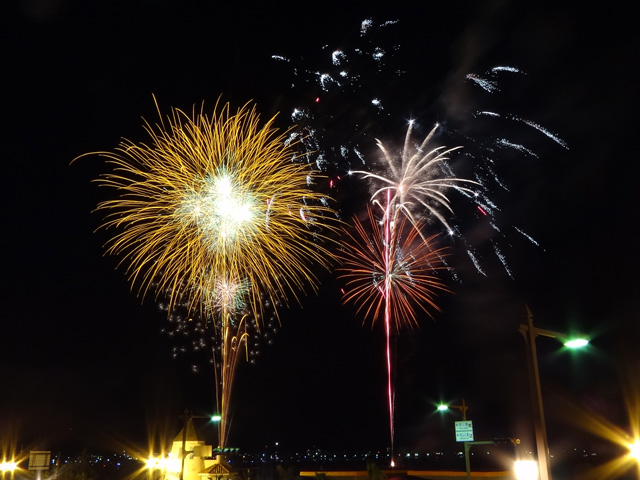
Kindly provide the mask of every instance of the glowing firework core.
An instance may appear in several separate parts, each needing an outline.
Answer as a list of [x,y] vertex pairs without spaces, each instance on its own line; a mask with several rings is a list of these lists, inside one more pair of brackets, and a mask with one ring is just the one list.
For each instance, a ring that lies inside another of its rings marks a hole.
[[203,236],[203,240],[211,250],[223,244],[228,247],[236,242],[240,242],[252,233],[257,233],[256,225],[252,221],[255,216],[257,202],[249,190],[238,183],[229,173],[221,172],[216,176],[203,179],[199,191],[190,191],[184,195],[183,202],[177,210],[178,217],[186,224],[195,223]]

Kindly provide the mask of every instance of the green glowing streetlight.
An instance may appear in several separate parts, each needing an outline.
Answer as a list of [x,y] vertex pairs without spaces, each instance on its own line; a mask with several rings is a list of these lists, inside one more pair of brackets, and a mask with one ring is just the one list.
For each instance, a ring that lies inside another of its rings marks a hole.
[[565,346],[571,349],[577,349],[585,347],[589,344],[589,340],[585,338],[574,338],[568,340],[564,342],[564,346]]
[[[466,414],[468,407],[463,397],[462,401],[462,405],[449,405],[442,403],[437,406],[437,411],[442,412],[448,411],[451,408],[459,409],[462,414],[464,422],[468,419]],[[469,450],[471,442],[463,441],[465,461],[466,477],[468,480],[470,477],[470,471]]]
[[195,415],[185,408],[184,414],[179,417],[183,419],[182,442],[181,463],[179,480],[184,480],[184,465],[185,459],[189,453],[194,453],[191,451],[186,451],[187,428],[191,422],[191,425],[194,418],[199,419],[203,419],[208,418],[211,422],[215,423],[219,423],[222,418],[221,414],[205,415]]
[[464,399],[462,399],[462,405],[450,405],[442,403],[437,406],[437,411],[443,412],[448,410],[451,408],[457,409],[461,411],[463,417],[463,421],[467,419],[466,414],[468,407],[466,404]]
[[527,321],[519,326],[519,330],[525,340],[531,368],[529,372],[529,378],[531,385],[534,408],[534,427],[536,438],[536,446],[538,461],[540,480],[551,480],[550,460],[543,405],[537,356],[536,349],[536,341],[537,336],[544,336],[561,340],[567,348],[575,349],[587,346],[589,343],[588,339],[577,337],[571,337],[565,334],[535,327],[533,324],[533,317],[528,305],[526,308],[527,317]]

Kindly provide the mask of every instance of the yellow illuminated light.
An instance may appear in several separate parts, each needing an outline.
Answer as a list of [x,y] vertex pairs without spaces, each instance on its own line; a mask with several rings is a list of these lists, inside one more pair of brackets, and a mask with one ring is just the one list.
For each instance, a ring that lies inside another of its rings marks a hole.
[[146,467],[146,468],[150,470],[161,469],[162,467],[162,458],[150,457],[145,461]]
[[640,439],[636,439],[635,442],[629,445],[630,455],[633,458],[638,462],[640,463]]
[[635,469],[640,473],[640,386],[637,381],[637,372],[628,372],[628,378],[623,378],[621,384],[623,388],[625,405],[627,410],[628,424],[627,428],[623,428],[594,411],[583,409],[575,403],[558,403],[559,410],[564,410],[562,414],[575,425],[587,431],[620,447],[620,455],[593,468],[589,473],[588,480],[609,480],[624,476]]
[[515,462],[514,468],[514,472],[517,480],[538,480],[538,470],[537,463],[532,460],[520,460]]
[[3,460],[0,464],[0,472],[12,472],[16,470],[17,468],[17,464],[15,461]]
[[167,472],[174,473],[179,473],[181,470],[181,464],[180,460],[171,456],[170,456],[164,459],[164,465]]
[[181,462],[178,460],[170,456],[166,457],[155,457],[151,456],[145,461],[145,465],[148,470],[161,470],[174,473],[180,472],[181,468]]

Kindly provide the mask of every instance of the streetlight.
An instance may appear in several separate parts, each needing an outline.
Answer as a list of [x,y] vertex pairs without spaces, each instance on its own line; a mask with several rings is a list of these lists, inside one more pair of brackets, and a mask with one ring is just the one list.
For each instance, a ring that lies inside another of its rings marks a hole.
[[464,397],[462,400],[462,405],[454,405],[440,404],[437,406],[437,410],[442,412],[446,411],[450,408],[454,408],[460,410],[463,416],[463,420],[467,420],[466,413],[468,408],[465,402]]
[[514,465],[514,472],[517,480],[537,480],[538,476],[538,467],[536,462],[532,460],[517,460]]
[[[441,412],[447,411],[449,408],[453,408],[458,409],[462,414],[464,422],[467,420],[466,411],[467,413],[468,408],[463,397],[462,401],[462,405],[455,405],[439,404],[436,409]],[[465,461],[466,478],[469,479],[470,477],[470,469],[469,452],[470,444],[476,442],[463,441]],[[473,440],[473,437],[470,438]]]
[[217,448],[221,448],[220,435],[219,427],[219,423],[222,419],[222,416],[219,414],[215,414],[210,417],[211,422],[216,424],[216,428]]
[[526,306],[527,319],[527,323],[520,324],[519,331],[524,337],[531,367],[529,371],[529,377],[532,393],[534,421],[534,425],[540,480],[551,480],[550,464],[548,442],[546,430],[540,380],[535,341],[538,335],[559,339],[569,348],[580,348],[589,344],[588,340],[581,338],[570,338],[565,334],[535,327],[534,327],[532,314],[528,306]]
[[0,471],[4,473],[5,472],[11,472],[15,471],[17,467],[17,463],[15,461],[11,460],[3,460],[0,464]]
[[629,455],[634,459],[637,461],[639,468],[640,466],[640,439],[635,439],[635,442],[629,445]]
[[4,479],[5,473],[8,472],[10,473],[10,478],[13,479],[15,472],[18,468],[18,463],[14,460],[10,460],[4,459],[0,464],[0,478]]
[[153,472],[159,471],[161,480],[164,480],[165,476],[165,472],[167,465],[166,459],[162,456],[157,457],[152,455],[149,455],[145,462],[145,466],[148,471],[149,479],[153,480],[155,476]]

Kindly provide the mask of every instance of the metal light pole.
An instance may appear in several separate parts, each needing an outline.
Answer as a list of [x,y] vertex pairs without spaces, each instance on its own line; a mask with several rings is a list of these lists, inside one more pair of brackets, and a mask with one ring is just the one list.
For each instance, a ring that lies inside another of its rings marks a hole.
[[[460,410],[462,414],[464,422],[467,420],[466,411],[467,413],[468,408],[463,397],[462,401],[462,405],[450,405],[442,404],[437,407],[438,411],[444,411],[450,408],[454,408]],[[465,460],[465,464],[466,476],[467,480],[470,479],[470,461],[469,456],[470,442],[464,441],[463,443]]]
[[[539,335],[558,339],[567,339],[568,335],[553,331],[534,327],[532,314],[528,306],[526,306],[527,323],[523,323],[519,326],[519,330],[523,337],[528,348],[527,351],[529,358],[529,376],[533,405],[534,424],[540,480],[551,480],[550,458],[544,413],[536,346],[535,338]],[[589,342],[585,340],[579,346],[584,346]]]

